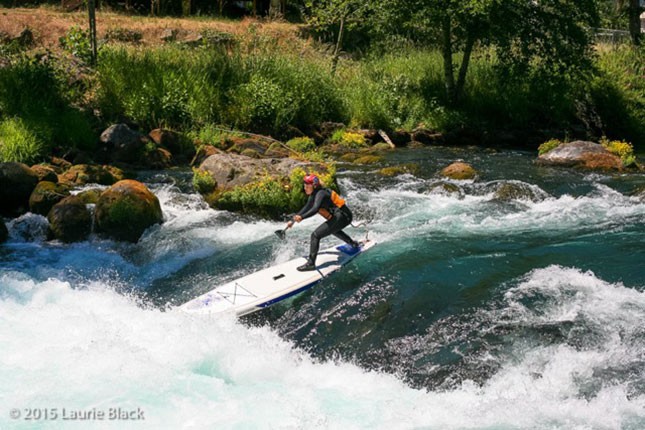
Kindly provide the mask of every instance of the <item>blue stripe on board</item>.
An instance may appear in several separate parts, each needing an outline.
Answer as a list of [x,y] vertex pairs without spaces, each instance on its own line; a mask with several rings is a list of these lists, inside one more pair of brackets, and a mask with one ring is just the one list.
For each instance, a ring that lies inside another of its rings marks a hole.
[[298,289],[290,292],[284,295],[258,305],[256,306],[259,307],[264,308],[288,298],[312,287],[316,284],[320,282],[324,277],[317,280]]

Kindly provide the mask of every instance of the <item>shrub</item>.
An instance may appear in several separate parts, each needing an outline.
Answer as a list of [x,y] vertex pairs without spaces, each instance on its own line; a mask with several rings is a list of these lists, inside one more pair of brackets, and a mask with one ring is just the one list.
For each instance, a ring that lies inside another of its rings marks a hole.
[[306,137],[296,137],[285,143],[290,148],[296,151],[303,153],[317,149],[315,143],[312,138]]
[[552,139],[543,143],[538,147],[538,151],[539,155],[541,155],[545,154],[559,146],[563,143],[563,142],[558,139]]
[[59,42],[61,47],[76,57],[86,62],[91,61],[92,56],[90,40],[88,31],[85,30],[78,26],[72,26],[65,35],[59,38]]
[[21,162],[27,164],[31,164],[38,160],[43,154],[45,147],[44,143],[37,133],[30,129],[22,119],[13,117],[0,122],[0,161],[5,162]]
[[603,136],[600,141],[601,145],[607,149],[611,153],[620,157],[622,161],[624,166],[629,166],[635,163],[636,159],[634,154],[633,147],[631,144],[624,141],[620,141],[616,140],[612,141]]
[[343,131],[339,134],[337,130],[332,137],[332,141],[333,141],[343,147],[350,148],[359,148],[367,146],[367,142],[365,138],[362,134],[354,132],[347,131]]
[[193,172],[194,174],[192,182],[195,190],[203,195],[208,194],[214,191],[217,185],[215,180],[209,172],[193,168]]

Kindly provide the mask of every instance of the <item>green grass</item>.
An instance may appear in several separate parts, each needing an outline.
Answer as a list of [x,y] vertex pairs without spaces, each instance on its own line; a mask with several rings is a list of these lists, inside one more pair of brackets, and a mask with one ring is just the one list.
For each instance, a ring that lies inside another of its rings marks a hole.
[[19,162],[27,164],[33,164],[44,156],[45,145],[42,139],[22,120],[14,117],[0,121],[0,162]]

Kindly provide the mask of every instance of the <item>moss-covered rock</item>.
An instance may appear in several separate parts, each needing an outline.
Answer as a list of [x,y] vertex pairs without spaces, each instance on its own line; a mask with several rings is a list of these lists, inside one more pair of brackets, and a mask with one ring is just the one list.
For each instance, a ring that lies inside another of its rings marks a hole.
[[209,157],[195,172],[193,183],[211,207],[221,209],[252,214],[278,219],[285,213],[297,211],[306,200],[302,187],[302,180],[306,173],[317,173],[325,185],[337,189],[334,166],[321,163],[308,163],[287,158],[283,159],[254,159],[230,153],[220,153]]
[[446,177],[453,179],[460,180],[474,179],[477,175],[477,173],[473,167],[466,163],[460,161],[453,163],[441,170],[440,175]]
[[436,182],[431,184],[428,188],[428,192],[443,195],[456,195],[463,196],[464,192],[459,186],[453,183],[442,181]]
[[97,204],[102,190],[97,188],[92,189],[86,190],[81,192],[76,195],[78,199],[82,201],[86,204]]
[[56,172],[53,167],[43,164],[32,165],[31,168],[36,174],[38,176],[39,182],[45,181],[57,183],[58,181],[58,177]]
[[95,165],[81,164],[79,165],[74,165],[59,177],[59,182],[68,184],[79,185],[83,185],[93,183],[103,185],[111,185],[119,181],[124,179],[125,175],[122,170],[113,166],[105,165]]
[[48,181],[43,181],[38,183],[30,197],[29,202],[30,211],[33,213],[46,216],[54,205],[66,197],[70,195],[68,188],[64,185]]
[[27,212],[29,207],[29,197],[39,181],[36,173],[25,164],[13,162],[6,163],[0,163],[0,215],[15,217]]
[[85,240],[91,232],[92,221],[90,212],[84,202],[76,196],[68,196],[52,207],[47,216],[49,223],[49,231],[48,235],[50,239],[57,239],[67,243],[81,241]]
[[114,239],[136,243],[147,228],[164,220],[158,198],[143,184],[133,180],[123,180],[118,182],[101,194],[95,208],[95,218],[97,232]]
[[267,157],[276,158],[285,158],[290,156],[291,151],[283,146],[277,142],[273,142],[266,151],[264,155]]
[[586,141],[575,141],[560,144],[541,154],[536,161],[537,165],[572,167],[587,169],[614,170],[623,170],[623,163],[620,157],[611,153],[607,148],[600,144]]
[[494,193],[494,199],[502,201],[523,200],[539,201],[541,199],[536,193],[528,184],[511,182],[502,182]]
[[419,170],[419,165],[415,163],[405,164],[401,165],[388,167],[380,169],[378,173],[383,176],[387,177],[391,177],[403,174],[416,174]]
[[355,165],[356,164],[360,164],[364,165],[375,164],[383,160],[383,158],[379,156],[375,155],[362,155],[354,160]]

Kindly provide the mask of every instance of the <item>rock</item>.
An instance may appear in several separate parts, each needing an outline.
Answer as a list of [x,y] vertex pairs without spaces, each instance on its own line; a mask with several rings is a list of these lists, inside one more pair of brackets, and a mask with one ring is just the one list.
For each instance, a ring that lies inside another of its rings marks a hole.
[[403,174],[416,174],[419,170],[419,165],[415,163],[406,164],[394,166],[383,168],[378,171],[379,174],[386,177],[391,177]]
[[272,176],[288,176],[293,169],[300,167],[306,170],[312,167],[320,169],[320,167],[310,163],[305,163],[288,158],[282,159],[254,159],[240,155],[229,153],[218,153],[209,157],[200,165],[199,170],[208,171],[217,184],[219,189],[231,189],[235,187],[251,183],[267,175]]
[[70,195],[68,188],[63,185],[48,181],[40,181],[31,194],[29,201],[29,207],[31,212],[37,214],[46,216],[54,205]]
[[195,155],[190,163],[191,166],[197,166],[202,164],[204,160],[205,160],[211,156],[222,152],[221,150],[211,145],[201,145],[198,149]]
[[277,158],[284,158],[289,157],[290,151],[282,146],[279,142],[275,142],[271,144],[264,154],[266,157]]
[[366,165],[373,164],[377,163],[383,160],[383,158],[377,155],[361,155],[360,157],[356,158],[353,162],[356,164]]
[[320,126],[320,134],[322,135],[323,139],[327,139],[331,137],[334,132],[340,129],[346,128],[345,124],[341,123],[331,122],[323,122]]
[[98,201],[102,190],[97,188],[86,190],[81,192],[76,195],[78,199],[82,201],[86,204],[96,204]]
[[142,164],[149,168],[154,169],[163,169],[171,167],[173,164],[173,158],[171,153],[167,149],[160,147],[156,147],[146,153],[145,161]]
[[439,175],[443,176],[448,177],[452,179],[461,180],[472,179],[476,177],[477,173],[469,164],[459,161],[451,164],[442,170]]
[[95,208],[96,231],[108,237],[119,240],[133,242],[137,242],[147,228],[164,220],[158,198],[143,184],[133,180],[123,180],[118,182],[101,194]]
[[176,40],[177,39],[178,31],[175,29],[168,29],[168,28],[163,31],[161,36],[160,37],[161,40],[165,42],[172,42]]
[[255,151],[259,155],[263,155],[266,151],[266,146],[258,140],[252,139],[233,139],[232,141],[233,145],[229,148],[228,152],[235,152],[241,154],[245,151],[249,149]]
[[[189,158],[194,155],[194,145],[190,144],[181,144],[184,139],[179,133],[170,130],[156,129],[151,131],[148,135],[157,145],[168,150],[172,155],[185,155]],[[186,152],[192,152],[188,154],[183,154]],[[188,151],[191,147],[193,151]]]
[[85,240],[91,232],[92,222],[91,214],[83,201],[76,196],[70,196],[65,198],[52,207],[47,216],[49,223],[49,238],[61,240],[66,243],[81,241]]
[[4,242],[7,240],[8,236],[8,230],[5,224],[3,219],[0,216],[0,243]]
[[433,193],[444,195],[451,195],[456,194],[463,198],[464,191],[456,184],[442,181],[431,184],[426,191],[432,194]]
[[83,185],[92,183],[104,185],[111,185],[119,181],[124,179],[125,174],[121,169],[107,165],[86,165],[82,164],[73,166],[59,177],[59,182],[68,184]]
[[397,147],[400,146],[404,146],[409,143],[412,139],[410,133],[403,131],[397,130],[388,134],[391,140]]
[[145,146],[149,139],[137,131],[131,129],[125,124],[114,124],[104,131],[99,138],[103,146],[103,150],[107,152],[111,161],[119,161],[127,163],[136,163],[140,161],[144,153]]
[[70,168],[72,167],[72,163],[71,163],[66,160],[62,158],[56,157],[52,157],[50,161],[50,167],[58,174],[60,174],[66,171]]
[[621,158],[613,154],[601,145],[593,142],[585,141],[575,141],[562,144],[548,152],[539,156],[536,161],[537,165],[575,167],[593,169],[618,170],[622,170],[623,166]]
[[38,176],[39,182],[44,181],[52,182],[57,183],[58,179],[57,172],[50,166],[42,164],[38,164],[30,167],[36,174]]
[[442,133],[434,132],[430,130],[421,128],[418,128],[413,131],[411,135],[412,141],[420,143],[424,145],[442,145],[445,141],[444,137]]
[[38,176],[34,171],[24,164],[13,162],[0,163],[0,215],[5,216],[17,216],[28,211],[29,205],[29,197],[36,186],[38,182]]
[[388,143],[384,142],[380,142],[370,147],[370,151],[374,151],[378,152],[389,151],[393,150],[393,149]]
[[512,182],[502,182],[495,192],[493,199],[502,201],[525,200],[530,200],[536,202],[544,199],[529,185],[524,183]]

